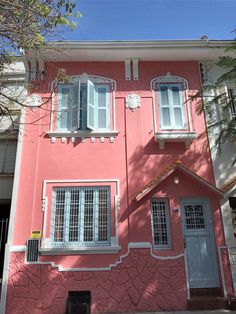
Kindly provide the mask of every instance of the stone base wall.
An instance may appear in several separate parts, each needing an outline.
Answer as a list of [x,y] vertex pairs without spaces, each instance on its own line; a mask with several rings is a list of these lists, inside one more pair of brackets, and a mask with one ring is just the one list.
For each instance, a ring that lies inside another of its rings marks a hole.
[[176,259],[162,260],[152,257],[149,249],[131,249],[127,257],[123,258],[122,263],[110,270],[102,271],[59,271],[50,265],[40,264],[24,264],[24,253],[11,253],[10,269],[7,296],[7,303],[6,314],[65,314],[66,302],[68,291],[91,291],[92,313],[121,312],[151,312],[173,310],[186,310],[187,294],[184,261],[183,257]]

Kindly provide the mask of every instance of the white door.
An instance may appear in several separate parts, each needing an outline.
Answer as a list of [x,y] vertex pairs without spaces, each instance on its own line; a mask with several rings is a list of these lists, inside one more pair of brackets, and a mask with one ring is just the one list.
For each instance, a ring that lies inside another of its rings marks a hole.
[[190,288],[202,288],[219,287],[219,282],[217,268],[215,244],[214,242],[212,221],[209,203],[206,199],[182,199],[181,203],[182,211],[182,216],[183,230],[187,260],[188,276],[189,284]]

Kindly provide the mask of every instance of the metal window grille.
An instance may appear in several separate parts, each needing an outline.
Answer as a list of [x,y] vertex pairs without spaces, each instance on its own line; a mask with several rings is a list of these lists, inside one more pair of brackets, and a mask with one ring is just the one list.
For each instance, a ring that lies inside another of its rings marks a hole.
[[0,173],[6,174],[10,173],[14,173],[15,163],[16,154],[17,142],[16,140],[1,140],[0,143]]
[[167,202],[164,200],[153,199],[151,200],[152,218],[152,229],[153,235],[154,245],[160,246],[167,247],[170,245],[169,234],[169,218]]
[[68,246],[107,245],[109,244],[110,219],[109,215],[110,209],[110,187],[67,187],[65,188],[55,188],[53,192],[52,232],[51,237],[52,246]]
[[89,291],[69,291],[69,293],[66,304],[66,309],[65,313],[68,314],[79,314],[77,313],[84,314],[90,314],[91,312],[91,292]]
[[29,239],[27,242],[27,262],[36,262],[38,261],[39,247],[39,239]]
[[230,111],[232,118],[236,118],[236,100],[235,91],[232,89],[228,89],[228,92],[230,104],[229,109],[230,107]]
[[234,235],[236,238],[236,197],[229,197],[229,204],[231,208],[232,219],[232,223],[233,227]]
[[205,229],[205,222],[204,215],[203,206],[199,204],[188,204],[184,206],[185,213],[186,227],[188,229]]

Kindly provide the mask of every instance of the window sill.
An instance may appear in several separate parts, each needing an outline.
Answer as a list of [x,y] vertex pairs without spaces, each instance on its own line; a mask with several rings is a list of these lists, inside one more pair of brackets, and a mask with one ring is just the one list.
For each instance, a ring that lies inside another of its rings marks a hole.
[[170,131],[168,132],[159,132],[155,133],[155,142],[158,142],[160,147],[160,149],[164,149],[165,143],[168,142],[184,142],[187,150],[188,147],[189,148],[193,140],[196,139],[196,132],[188,132],[184,131],[180,132],[174,132],[176,131],[170,132]]
[[57,130],[59,131],[51,131],[47,132],[48,137],[50,137],[52,143],[55,143],[56,139],[57,138],[61,138],[62,143],[67,141],[66,140],[66,139],[70,138],[72,142],[75,142],[76,138],[81,138],[81,142],[83,142],[84,143],[86,138],[90,138],[91,142],[94,143],[96,138],[100,138],[100,142],[104,142],[105,138],[109,138],[110,142],[112,143],[114,142],[114,138],[118,135],[119,131],[63,131]]
[[50,247],[42,248],[39,250],[42,256],[43,255],[70,255],[89,254],[113,254],[119,252],[121,248],[120,246],[99,246],[95,247]]

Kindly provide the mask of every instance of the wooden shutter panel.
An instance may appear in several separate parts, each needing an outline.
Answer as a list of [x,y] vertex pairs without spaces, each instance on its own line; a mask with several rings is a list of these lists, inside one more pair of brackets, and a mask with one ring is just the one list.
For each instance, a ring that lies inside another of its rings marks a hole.
[[109,129],[110,112],[109,97],[109,86],[105,85],[98,85],[96,86],[97,110],[97,125],[98,129]]
[[95,100],[95,91],[94,84],[90,81],[88,79],[87,84],[87,127],[92,130],[96,129],[95,128],[95,113],[97,108]]
[[72,86],[71,104],[71,109],[70,107],[71,115],[71,130],[75,130],[79,128],[80,118],[79,120],[80,104],[80,82],[77,84]]

